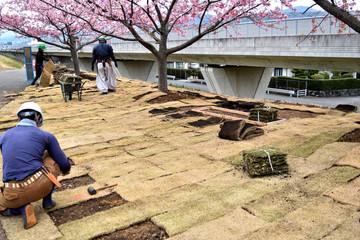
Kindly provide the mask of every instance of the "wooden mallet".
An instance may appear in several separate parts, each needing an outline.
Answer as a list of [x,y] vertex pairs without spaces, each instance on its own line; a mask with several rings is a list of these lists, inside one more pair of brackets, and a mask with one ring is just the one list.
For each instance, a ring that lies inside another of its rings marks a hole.
[[97,191],[112,187],[119,185],[116,183],[117,184],[113,184],[102,187],[96,189],[90,186],[89,188],[88,186],[88,191],[90,195],[94,195],[98,192]]

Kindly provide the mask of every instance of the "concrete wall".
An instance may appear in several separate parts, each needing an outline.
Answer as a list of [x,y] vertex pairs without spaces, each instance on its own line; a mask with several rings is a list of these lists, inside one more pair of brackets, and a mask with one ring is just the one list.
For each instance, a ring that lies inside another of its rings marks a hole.
[[23,51],[16,51],[12,52],[8,51],[2,51],[1,54],[2,55],[17,59],[19,61],[23,63],[24,63],[24,55]]

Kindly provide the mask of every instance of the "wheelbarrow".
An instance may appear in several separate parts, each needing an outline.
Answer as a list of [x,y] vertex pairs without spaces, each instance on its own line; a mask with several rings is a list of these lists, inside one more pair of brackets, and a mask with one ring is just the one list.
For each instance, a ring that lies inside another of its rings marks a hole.
[[59,82],[61,86],[62,95],[65,102],[67,102],[67,100],[72,100],[72,96],[73,92],[77,92],[79,102],[80,100],[81,102],[82,89],[85,83],[89,81],[87,80],[83,82],[79,81],[75,82],[65,82],[59,81]]

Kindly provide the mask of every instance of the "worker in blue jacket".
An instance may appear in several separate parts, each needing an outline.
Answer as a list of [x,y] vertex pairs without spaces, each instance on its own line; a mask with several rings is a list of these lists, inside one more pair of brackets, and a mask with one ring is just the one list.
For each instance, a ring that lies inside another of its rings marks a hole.
[[57,204],[52,199],[52,195],[54,184],[45,174],[44,167],[56,177],[60,175],[69,173],[71,165],[66,156],[60,147],[58,142],[54,135],[39,128],[43,123],[43,115],[40,106],[33,102],[27,102],[21,105],[17,113],[18,118],[18,122],[17,126],[10,129],[3,133],[0,137],[0,149],[2,154],[3,164],[3,179],[4,185],[1,189],[0,196],[0,213],[5,216],[22,215],[24,222],[24,228],[27,229],[38,223],[31,203],[42,199],[42,205],[44,209],[48,209],[52,208]]
[[93,48],[91,68],[94,72],[94,65],[96,62],[97,72],[97,79],[96,77],[97,88],[101,91],[100,95],[106,94],[109,92],[115,92],[116,84],[116,77],[114,71],[111,64],[111,60],[114,61],[115,67],[118,67],[115,56],[114,55],[112,46],[106,43],[107,42],[106,38],[103,36],[99,38],[99,43]]

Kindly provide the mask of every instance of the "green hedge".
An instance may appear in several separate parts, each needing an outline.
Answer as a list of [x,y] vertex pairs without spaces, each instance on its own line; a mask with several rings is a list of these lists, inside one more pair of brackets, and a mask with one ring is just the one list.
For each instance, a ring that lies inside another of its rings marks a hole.
[[288,89],[298,89],[299,82],[301,85],[300,89],[302,89],[306,81],[307,83],[307,89],[316,91],[327,90],[331,90],[354,89],[360,89],[360,79],[349,78],[331,79],[307,79],[290,77],[282,76],[272,77],[270,82],[269,87],[274,87]]

